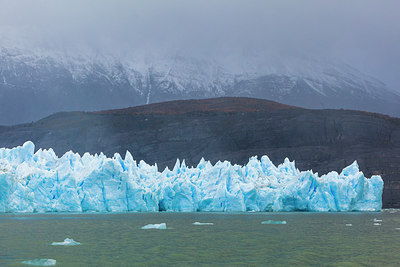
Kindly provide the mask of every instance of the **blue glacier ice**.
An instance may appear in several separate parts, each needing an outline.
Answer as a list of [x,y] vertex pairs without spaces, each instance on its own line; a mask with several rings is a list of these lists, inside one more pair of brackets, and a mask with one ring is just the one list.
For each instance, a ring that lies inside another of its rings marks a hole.
[[10,149],[0,148],[0,212],[85,212],[89,211],[110,212],[136,211],[140,212],[155,211],[182,211],[186,212],[201,211],[231,212],[242,211],[380,211],[382,206],[383,179],[379,176],[364,177],[356,162],[345,168],[340,174],[334,171],[321,176],[311,171],[300,171],[295,168],[295,164],[287,159],[276,167],[267,156],[262,156],[260,160],[253,156],[245,166],[233,165],[229,161],[218,162],[214,165],[202,158],[197,167],[187,167],[184,162],[177,161],[173,170],[166,169],[160,172],[156,164],[152,166],[140,161],[138,165],[133,159],[131,154],[127,152],[124,160],[118,153],[111,159],[102,154],[91,155],[86,152],[83,156],[69,151],[59,158],[52,149],[46,150],[39,149],[35,154],[35,145],[28,140],[24,145]]

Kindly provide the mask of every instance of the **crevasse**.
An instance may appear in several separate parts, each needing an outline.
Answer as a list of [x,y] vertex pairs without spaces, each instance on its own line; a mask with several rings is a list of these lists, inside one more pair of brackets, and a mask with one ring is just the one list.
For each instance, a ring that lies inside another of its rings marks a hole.
[[59,159],[52,149],[46,150],[39,149],[35,154],[35,145],[28,140],[24,145],[10,149],[0,148],[0,212],[84,212],[88,211],[107,212],[138,211],[142,212],[153,211],[222,211],[226,212],[245,211],[380,211],[382,206],[383,179],[379,176],[372,176],[369,180],[360,171],[356,161],[339,174],[334,171],[320,177],[311,171],[300,171],[295,168],[295,164],[287,159],[276,167],[267,156],[262,156],[260,160],[253,156],[245,166],[233,165],[229,161],[218,162],[214,165],[202,158],[197,167],[187,167],[184,162],[177,161],[173,170],[158,171],[157,165],[151,166],[142,161],[138,164],[133,159],[131,154],[127,152],[124,160],[118,153],[112,158],[107,158],[104,154],[96,155],[85,154],[81,156],[72,152],[67,152]]

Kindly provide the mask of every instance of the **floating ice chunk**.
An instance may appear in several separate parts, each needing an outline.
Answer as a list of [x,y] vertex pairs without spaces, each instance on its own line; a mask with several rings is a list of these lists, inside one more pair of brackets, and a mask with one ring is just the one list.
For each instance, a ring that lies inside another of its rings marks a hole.
[[392,210],[388,213],[392,214],[397,212],[398,211]]
[[372,225],[376,226],[380,226],[382,224],[378,223],[375,223]]
[[163,229],[167,229],[166,224],[167,223],[161,223],[159,224],[149,224],[142,227],[140,228],[143,229],[158,229],[162,230]]
[[373,221],[376,222],[383,222],[381,221],[383,220],[379,219],[374,218]]
[[198,222],[194,222],[193,225],[200,225],[198,226],[207,225],[214,225],[214,223],[204,222],[206,223]]
[[79,245],[82,243],[78,242],[77,242],[72,239],[68,238],[67,238],[62,242],[54,242],[50,245],[59,246],[72,246]]
[[56,260],[52,259],[35,259],[33,260],[23,261],[22,263],[24,264],[36,266],[52,266],[56,265]]
[[352,226],[352,224],[346,224],[346,226]]
[[266,221],[262,221],[261,224],[287,224],[287,222],[285,221],[280,221],[268,220]]
[[395,228],[396,230],[400,230],[400,228]]

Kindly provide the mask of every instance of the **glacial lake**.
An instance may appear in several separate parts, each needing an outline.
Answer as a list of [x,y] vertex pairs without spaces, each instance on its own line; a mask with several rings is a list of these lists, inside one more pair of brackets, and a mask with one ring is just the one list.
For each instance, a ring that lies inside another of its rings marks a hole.
[[[200,265],[213,266],[230,266],[234,265],[257,266],[400,266],[400,210],[386,210],[381,212],[321,213],[298,212],[282,213],[146,213],[93,214],[0,214],[0,266],[27,266],[20,262],[39,258],[48,258],[57,260],[57,266],[196,266]],[[61,242],[66,238],[72,238],[82,245],[68,247],[62,246],[52,246],[51,242]],[[166,223],[167,230],[141,230],[142,225]],[[286,224],[261,224],[267,220],[286,221]],[[210,222],[214,225],[193,225],[194,222]],[[374,223],[374,219],[383,221]]]

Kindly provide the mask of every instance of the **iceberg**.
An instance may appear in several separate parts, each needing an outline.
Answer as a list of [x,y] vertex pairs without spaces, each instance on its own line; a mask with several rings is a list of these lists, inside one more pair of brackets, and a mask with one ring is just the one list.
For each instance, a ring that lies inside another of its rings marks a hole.
[[280,221],[269,220],[265,221],[262,221],[261,224],[276,224],[280,225],[280,224],[284,225],[282,224],[287,224],[287,222],[285,221]]
[[0,148],[0,212],[124,212],[128,211],[147,212],[165,211],[188,212],[202,211],[206,212],[285,211],[380,211],[382,207],[383,180],[380,176],[364,177],[356,161],[344,169],[340,173],[333,171],[321,176],[311,171],[300,171],[295,167],[295,163],[286,158],[282,164],[275,166],[267,156],[262,156],[260,160],[256,157],[251,157],[245,166],[233,165],[227,161],[219,161],[214,165],[202,158],[196,167],[189,167],[178,159],[173,169],[158,170],[157,164],[150,165],[141,160],[138,164],[127,150],[124,160],[117,152],[112,158],[106,157],[103,153],[92,155],[86,152],[83,156],[69,151],[59,158],[52,149],[46,150],[40,149],[35,152],[35,145],[29,141],[20,146],[10,149]]
[[214,225],[214,223],[207,222],[201,223],[203,222],[194,222],[193,225],[201,226],[208,225]]
[[50,245],[57,246],[72,246],[79,245],[82,243],[74,241],[73,239],[67,238],[62,242],[52,242],[52,244]]
[[22,263],[27,265],[40,266],[52,266],[56,265],[56,260],[52,259],[35,259],[33,260],[23,261]]
[[157,229],[162,230],[167,229],[166,224],[167,223],[161,223],[159,224],[149,224],[142,227],[140,228],[142,229],[146,229],[144,230],[151,229]]

